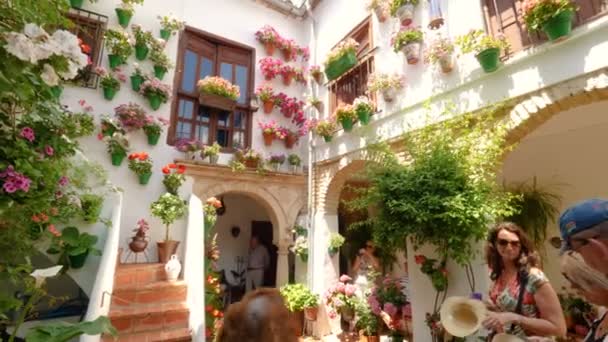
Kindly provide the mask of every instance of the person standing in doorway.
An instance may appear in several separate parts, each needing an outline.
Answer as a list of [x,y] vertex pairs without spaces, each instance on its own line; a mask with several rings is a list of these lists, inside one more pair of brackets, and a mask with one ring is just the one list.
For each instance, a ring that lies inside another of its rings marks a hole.
[[258,236],[252,235],[250,242],[250,247],[246,280],[246,291],[248,292],[254,290],[263,286],[265,271],[270,267],[270,257],[267,248],[262,244],[260,242]]

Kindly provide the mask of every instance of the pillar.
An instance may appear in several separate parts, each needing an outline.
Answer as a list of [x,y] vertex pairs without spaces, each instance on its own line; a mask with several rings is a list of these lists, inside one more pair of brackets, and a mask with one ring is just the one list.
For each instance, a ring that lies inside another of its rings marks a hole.
[[285,244],[286,243],[282,243],[278,245],[277,257],[276,284],[278,288],[288,283],[289,277],[289,263],[288,259],[289,251],[289,245]]

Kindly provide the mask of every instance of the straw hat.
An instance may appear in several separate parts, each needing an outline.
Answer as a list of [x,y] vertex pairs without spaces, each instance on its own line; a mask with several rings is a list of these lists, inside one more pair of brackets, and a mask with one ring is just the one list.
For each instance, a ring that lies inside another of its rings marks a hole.
[[481,301],[464,297],[451,297],[445,300],[440,310],[441,323],[447,332],[456,337],[464,337],[473,334],[478,330],[486,316],[486,307]]
[[504,333],[500,333],[500,334],[495,335],[493,339],[492,338],[492,342],[524,342],[523,340],[518,337],[514,335]]

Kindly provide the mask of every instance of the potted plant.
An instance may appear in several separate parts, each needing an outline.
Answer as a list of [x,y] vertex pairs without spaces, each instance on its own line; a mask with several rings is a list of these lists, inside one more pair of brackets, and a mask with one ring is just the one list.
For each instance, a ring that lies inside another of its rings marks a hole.
[[577,9],[575,4],[570,0],[541,1],[535,0],[525,0],[523,4],[523,18],[529,31],[538,31],[543,30],[551,41],[557,41],[563,39],[569,35],[571,31],[574,14]]
[[[84,1],[85,0],[70,0],[70,5],[72,8],[76,8],[78,9],[82,8]],[[89,0],[92,2],[96,2],[98,0]]]
[[168,56],[164,53],[164,49],[166,42],[161,39],[153,39],[151,43],[151,50],[149,58],[153,65],[155,77],[161,80],[165,77],[164,76],[168,70],[173,67],[173,64]]
[[261,154],[252,149],[247,149],[245,150],[237,150],[235,153],[235,159],[246,167],[249,168],[253,168],[257,169],[260,165],[260,162],[262,158]]
[[298,46],[297,49],[297,55],[301,56],[302,57],[302,61],[306,62],[307,61],[310,59],[310,49],[307,47]]
[[330,307],[330,311],[328,313],[329,318],[334,319],[339,313],[344,320],[350,322],[355,318],[354,312],[356,297],[356,293],[357,287],[349,283],[353,279],[346,275],[341,275],[339,281],[336,285],[330,287],[323,295],[323,301],[326,306]]
[[136,228],[132,230],[136,234],[131,238],[131,242],[129,242],[129,248],[132,252],[136,253],[140,253],[144,251],[147,247],[148,243],[147,231],[149,230],[149,224],[145,219],[141,219],[137,221]]
[[443,73],[447,74],[453,70],[454,64],[453,60],[454,44],[450,39],[439,36],[430,43],[425,52],[425,62],[431,64],[438,63]]
[[185,25],[185,22],[178,20],[175,16],[171,15],[157,16],[158,20],[159,19],[161,27],[160,32],[160,36],[163,40],[168,41],[171,36],[184,29]]
[[143,71],[140,67],[138,63],[134,63],[133,65],[134,67],[134,71],[131,75],[130,77],[132,89],[137,92],[141,91],[140,90],[141,85],[145,80],[147,78]]
[[341,235],[338,233],[332,233],[330,236],[328,248],[328,253],[332,256],[338,253],[338,252],[340,248],[344,243],[345,242],[345,238]]
[[275,98],[273,88],[271,84],[267,83],[261,85],[256,89],[255,94],[259,101],[263,102],[264,113],[269,114],[271,113],[275,104]]
[[128,131],[133,131],[137,130],[142,129],[148,120],[148,116],[142,107],[135,103],[129,103],[127,104],[123,104],[115,108],[115,115],[121,126]]
[[259,127],[262,131],[265,146],[271,146],[274,139],[281,138],[283,137],[280,131],[279,132],[279,127],[276,121],[272,120],[269,122],[258,122]]
[[212,145],[204,146],[204,147],[201,153],[201,156],[204,160],[207,156],[208,157],[211,164],[217,164],[219,158],[219,154],[221,150],[221,145],[220,145],[216,142],[215,141]]
[[357,115],[353,106],[351,105],[341,105],[336,108],[334,115],[336,120],[340,122],[345,132],[349,132],[353,129],[353,125],[357,118]]
[[159,262],[165,264],[169,259],[171,255],[175,254],[179,244],[179,241],[171,240],[169,232],[170,226],[171,224],[185,215],[187,210],[185,202],[179,196],[169,193],[165,193],[156,201],[151,204],[151,210],[152,214],[160,219],[165,226],[166,230],[165,236],[165,240],[161,242],[157,242]]
[[289,61],[296,60],[297,54],[299,48],[298,46],[293,39],[288,39],[280,37],[277,41],[277,45],[279,49],[283,52],[284,59],[288,62]]
[[392,102],[396,96],[397,92],[404,87],[404,79],[402,76],[395,74],[391,75],[387,74],[373,74],[369,77],[367,85],[368,91],[371,93],[376,92],[380,92],[382,95],[385,102]]
[[100,129],[101,127],[101,136],[100,138],[106,137],[106,136],[110,137],[116,132],[122,132],[124,133],[120,124],[116,119],[112,118],[106,114],[104,114],[101,118]]
[[201,104],[220,109],[232,111],[235,107],[236,103],[240,96],[240,90],[239,86],[235,85],[228,81],[220,77],[212,76],[207,76],[206,78],[199,80],[197,84],[200,95],[199,100]]
[[324,63],[326,76],[330,81],[337,78],[356,65],[357,61],[356,53],[359,46],[358,42],[351,38],[349,38],[344,41],[340,42],[335,48],[330,51]]
[[100,84],[103,90],[104,98],[109,101],[113,99],[121,87],[120,83],[126,80],[124,74],[120,73],[120,69],[116,69],[116,74],[109,72],[103,67],[96,67],[96,74],[101,77]]
[[120,166],[129,149],[129,142],[126,136],[120,132],[116,132],[110,137],[105,137],[104,139],[107,144],[107,149],[111,156],[112,165],[116,166]]
[[140,88],[139,93],[148,99],[149,104],[152,109],[156,110],[160,108],[161,103],[166,103],[171,95],[171,88],[168,84],[163,84],[159,79],[155,78],[151,78],[144,81]]
[[371,102],[367,96],[359,96],[354,100],[353,105],[355,111],[357,115],[358,120],[362,125],[366,125],[369,123],[370,117],[373,112],[373,106]]
[[265,80],[269,81],[275,78],[280,74],[283,63],[281,60],[270,57],[265,57],[259,61],[261,73],[265,78]]
[[162,168],[163,175],[164,173],[163,183],[168,193],[170,193],[174,195],[178,195],[179,189],[185,180],[184,173],[187,167],[183,165],[176,166],[178,165],[171,163]]
[[129,155],[129,169],[133,171],[138,176],[140,185],[147,185],[152,174],[152,161],[149,156],[146,152],[140,152],[138,153],[133,153]]
[[144,31],[140,25],[134,24],[131,27],[134,36],[135,42],[135,55],[137,59],[141,61],[145,60],[149,52],[149,46],[154,38],[150,31]]
[[305,74],[304,69],[300,67],[294,67],[293,70],[294,74],[293,78],[294,76],[295,81],[303,85],[305,85],[307,84],[307,80]]
[[379,334],[380,322],[378,317],[371,309],[369,305],[366,300],[362,299],[357,299],[355,302],[355,312],[357,319],[355,326],[360,333],[359,342],[379,342],[380,340]]
[[317,65],[314,65],[310,67],[309,72],[309,73],[317,83],[317,84],[321,84],[322,82],[323,72],[322,74],[321,67]]
[[308,260],[308,241],[306,236],[298,236],[295,241],[293,246],[291,247],[291,251],[297,256],[301,259],[302,262],[307,262]]
[[397,17],[400,20],[401,26],[407,26],[411,24],[413,20],[415,10],[415,6],[418,4],[419,0],[392,0],[390,6],[390,12],[393,17]]
[[457,37],[455,42],[463,54],[475,52],[475,56],[485,72],[489,73],[498,69],[501,50],[509,48],[509,46],[504,37],[495,38],[486,34],[483,30],[472,30],[464,35]]
[[288,164],[292,167],[292,171],[293,173],[297,173],[298,169],[301,165],[301,158],[296,154],[289,154],[288,159],[287,157]]
[[285,301],[285,303],[289,311],[295,315],[292,315],[292,320],[295,319],[298,321],[291,321],[294,325],[295,331],[301,334],[302,328],[302,312],[304,311],[307,320],[316,321],[318,310],[319,296],[315,294],[303,284],[289,284],[281,287],[280,292]]
[[286,158],[284,154],[280,153],[276,154],[271,154],[268,158],[268,162],[276,173],[280,170],[281,165],[285,162]]
[[185,153],[185,159],[190,160],[195,159],[197,153],[203,149],[203,145],[200,141],[196,140],[185,139],[181,139],[175,142],[175,149],[181,152]]
[[285,142],[285,145],[286,149],[292,149],[295,144],[297,143],[299,136],[298,137],[298,132],[291,130],[292,129],[283,128],[282,136]]
[[316,108],[319,113],[322,113],[323,109],[323,102],[317,97],[313,95],[309,95],[311,96],[307,96],[307,101],[306,101],[308,105],[313,107]]
[[124,28],[128,26],[131,19],[134,13],[134,5],[139,3],[139,5],[143,4],[144,0],[122,0],[122,1],[119,7],[115,9],[118,19],[120,25]]
[[281,113],[287,118],[291,118],[294,114],[298,114],[302,112],[302,109],[304,105],[303,101],[299,100],[295,97],[290,97],[283,93],[276,94],[276,101],[280,107]]
[[293,67],[287,64],[285,64],[281,67],[280,72],[283,80],[283,84],[286,86],[290,86],[293,78],[295,75],[295,71]]
[[80,233],[77,227],[70,226],[63,229],[60,235],[54,237],[48,250],[47,253],[52,254],[61,254],[59,260],[59,264],[71,267],[71,268],[76,269],[81,268],[84,264],[89,254],[97,255],[101,255],[101,251],[95,248],[94,247],[98,240],[97,236],[86,233],[87,232]]
[[[394,278],[390,276],[387,276],[375,282],[375,285],[367,299],[367,303],[372,313],[377,316],[380,316],[382,312],[388,316],[389,322],[387,322],[390,327],[399,327],[404,325],[403,319],[405,311],[408,310],[408,300],[404,292],[403,286],[399,278]],[[394,329],[398,331],[402,329]]]
[[390,5],[390,1],[388,0],[368,0],[366,6],[367,10],[375,13],[377,17],[379,22],[385,22],[389,15]]
[[129,35],[125,32],[110,29],[105,32],[104,36],[105,40],[105,44],[108,50],[108,57],[110,68],[114,69],[121,65],[121,64],[125,64],[128,58],[131,54],[133,52],[133,48],[129,42]]
[[314,127],[315,133],[323,137],[326,143],[327,142],[331,142],[333,135],[337,128],[335,122],[332,120],[319,120]]
[[281,38],[277,31],[272,27],[268,25],[264,25],[260,30],[258,30],[255,34],[256,39],[262,44],[264,45],[265,49],[267,55],[272,56],[274,53],[275,49],[278,44],[278,42]]
[[408,27],[410,28],[402,28],[393,36],[391,40],[391,44],[393,48],[396,53],[402,51],[406,57],[407,63],[412,65],[417,64],[420,58],[420,54],[421,46],[423,39],[423,35],[422,31],[418,28]]
[[157,144],[161,134],[163,130],[163,126],[170,124],[167,120],[161,117],[155,118],[151,116],[147,116],[146,121],[143,127],[143,130],[147,137],[148,144],[154,146]]
[[431,29],[437,29],[441,27],[444,23],[444,19],[442,13],[440,5],[440,0],[429,0],[429,6],[428,4],[429,14],[429,22],[428,27]]
[[83,194],[79,196],[80,201],[81,215],[83,220],[88,223],[96,223],[100,215],[104,202],[104,198],[101,196],[93,194]]

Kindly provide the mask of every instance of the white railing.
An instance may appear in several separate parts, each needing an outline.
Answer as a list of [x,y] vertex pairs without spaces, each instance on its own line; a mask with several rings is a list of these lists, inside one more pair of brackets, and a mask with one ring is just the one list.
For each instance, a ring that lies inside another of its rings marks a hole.
[[[108,232],[94,285],[91,292],[87,312],[84,321],[91,321],[100,316],[107,316],[109,312],[111,300],[111,294],[113,290],[114,278],[118,255],[120,232],[122,204],[123,196],[121,192],[115,190],[111,219],[112,225]],[[93,336],[89,335],[83,335],[79,338],[81,342],[96,342],[100,341],[100,335]]]
[[204,273],[205,251],[203,203],[196,195],[192,194],[189,201],[189,207],[188,222],[185,243],[184,266],[184,279],[187,285],[187,302],[190,312],[189,325],[193,333],[193,341],[200,342],[205,341],[205,288]]

